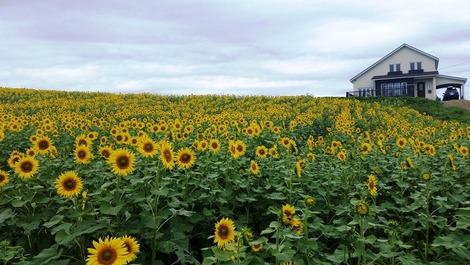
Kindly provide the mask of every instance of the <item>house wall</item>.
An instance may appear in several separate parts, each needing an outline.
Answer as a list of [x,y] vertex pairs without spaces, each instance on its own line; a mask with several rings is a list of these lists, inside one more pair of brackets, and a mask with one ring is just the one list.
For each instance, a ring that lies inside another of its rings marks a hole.
[[403,47],[403,48],[399,50],[359,77],[353,83],[353,89],[356,91],[362,88],[374,87],[374,82],[372,79],[373,76],[382,75],[386,75],[389,71],[389,65],[391,64],[395,65],[400,64],[401,71],[406,74],[410,69],[410,63],[415,61],[415,69],[417,69],[416,62],[421,62],[423,71],[436,71],[437,67],[434,59],[417,52],[407,47]]

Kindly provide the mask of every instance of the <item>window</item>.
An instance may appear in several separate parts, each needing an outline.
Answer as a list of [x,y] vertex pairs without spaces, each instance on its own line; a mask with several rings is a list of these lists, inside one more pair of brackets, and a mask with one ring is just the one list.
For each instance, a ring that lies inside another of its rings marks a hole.
[[396,64],[396,71],[398,72],[402,70],[400,69],[400,67],[401,69],[400,64]]
[[418,70],[422,70],[422,63],[421,62],[417,62],[417,68]]
[[391,64],[389,66],[389,72],[394,72],[394,66],[395,65]]
[[415,64],[416,63],[412,62],[410,64],[410,70],[415,70]]

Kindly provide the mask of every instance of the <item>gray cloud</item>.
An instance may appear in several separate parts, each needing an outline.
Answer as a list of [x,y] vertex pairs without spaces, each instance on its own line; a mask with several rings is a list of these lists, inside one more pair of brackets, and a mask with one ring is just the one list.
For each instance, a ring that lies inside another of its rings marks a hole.
[[319,96],[343,96],[352,86],[349,79],[400,45],[405,42],[440,58],[441,73],[466,77],[470,76],[470,55],[469,17],[465,12],[470,9],[470,2],[463,0],[449,0],[446,5],[456,7],[450,15],[443,15],[441,1],[358,1],[296,0],[226,1],[217,0],[199,1],[180,0],[142,1],[102,0],[64,1],[58,0],[28,1],[0,0],[0,86],[71,90],[122,92],[149,92],[165,94],[191,94],[290,95],[313,94]]

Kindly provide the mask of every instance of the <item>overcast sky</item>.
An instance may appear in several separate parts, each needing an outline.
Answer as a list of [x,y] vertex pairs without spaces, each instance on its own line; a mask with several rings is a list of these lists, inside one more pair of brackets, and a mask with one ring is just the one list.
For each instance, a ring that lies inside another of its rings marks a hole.
[[[393,1],[337,0],[207,0],[203,1],[189,0],[76,0],[0,0],[0,86],[77,91],[94,91],[132,93],[149,92],[163,94],[295,95],[342,96],[352,89],[351,78],[405,42],[439,58],[439,73],[470,79],[470,0],[397,0]],[[465,96],[470,99],[470,82],[468,82]]]

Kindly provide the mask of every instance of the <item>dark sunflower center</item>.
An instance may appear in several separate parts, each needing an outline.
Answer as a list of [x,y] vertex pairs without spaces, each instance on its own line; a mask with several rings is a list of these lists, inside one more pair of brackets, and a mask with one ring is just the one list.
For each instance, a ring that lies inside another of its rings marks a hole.
[[152,144],[150,143],[146,143],[144,146],[144,150],[147,152],[152,152],[154,149]]
[[102,157],[103,156],[107,158],[109,157],[110,153],[107,151],[103,151],[102,153]]
[[243,150],[243,146],[242,145],[238,145],[237,147],[237,151],[242,152]]
[[128,243],[124,243],[124,244],[126,248],[128,253],[131,253],[132,248],[131,247]]
[[33,165],[28,161],[23,163],[22,162],[21,168],[23,172],[27,173],[31,171],[33,167]]
[[218,145],[217,143],[212,143],[212,147],[213,149],[217,149]]
[[183,154],[181,157],[181,162],[186,163],[187,163],[191,160],[191,156],[188,154]]
[[227,237],[229,233],[229,231],[228,227],[224,226],[223,226],[219,228],[219,236],[223,238]]
[[164,151],[164,156],[166,161],[169,162],[171,161],[171,152],[167,150]]
[[39,148],[42,150],[48,149],[49,145],[50,144],[46,141],[40,141],[39,144]]
[[81,160],[82,159],[86,158],[86,152],[82,150],[78,152],[78,156]]
[[265,155],[265,150],[261,149],[259,152],[260,155]]
[[117,158],[117,163],[120,168],[127,168],[129,164],[129,158],[125,156],[124,156]]
[[72,179],[67,179],[64,183],[64,187],[65,189],[71,191],[69,190],[74,190],[76,186],[76,182]]
[[86,147],[87,143],[85,140],[79,140],[78,145],[80,146],[81,145],[85,145]]
[[0,183],[2,183],[6,178],[4,175],[0,175]]
[[101,264],[111,264],[116,260],[117,256],[117,254],[113,249],[107,248],[100,253],[98,260],[100,263]]

